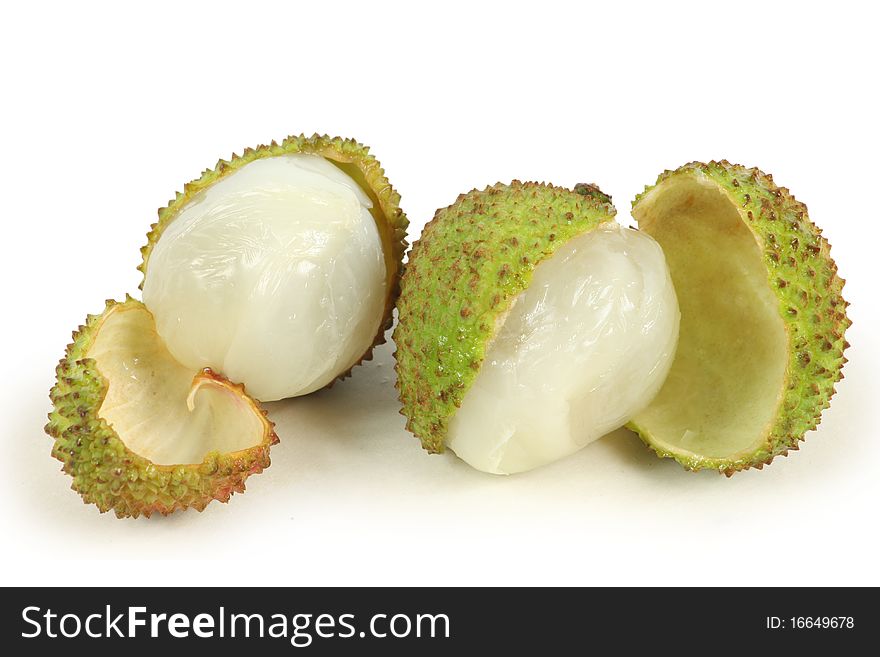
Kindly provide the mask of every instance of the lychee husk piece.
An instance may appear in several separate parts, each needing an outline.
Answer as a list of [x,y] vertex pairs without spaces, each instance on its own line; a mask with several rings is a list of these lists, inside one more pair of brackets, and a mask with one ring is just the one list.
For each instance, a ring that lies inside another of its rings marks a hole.
[[660,457],[671,457],[690,470],[713,469],[728,475],[751,467],[760,468],[797,447],[807,431],[816,427],[842,375],[847,326],[846,303],[841,294],[844,283],[831,256],[829,243],[809,218],[806,207],[765,173],[725,161],[705,163],[694,162],[664,173],[633,202],[633,214],[641,229],[659,241],[667,258],[681,309],[681,329],[676,357],[663,388],[649,407],[628,424]]
[[[45,429],[55,440],[51,453],[63,463],[63,470],[73,478],[72,488],[104,512],[112,509],[119,518],[169,514],[179,509],[194,508],[200,511],[212,500],[227,501],[234,492],[244,492],[246,478],[270,466],[269,447],[278,442],[273,425],[257,402],[246,395],[245,389],[208,370],[189,373],[171,358],[153,327],[153,318],[141,302],[128,297],[124,302],[107,301],[103,314],[90,315],[74,336],[57,368],[57,380],[49,395],[54,406]],[[168,463],[178,455],[198,458]]]
[[[391,185],[380,163],[369,151],[368,147],[352,139],[313,134],[310,138],[303,135],[286,137],[280,144],[274,141],[269,144],[244,149],[241,155],[233,154],[229,160],[219,160],[213,169],[205,170],[199,178],[186,184],[166,206],[158,210],[158,220],[147,235],[147,244],[141,248],[142,262],[138,267],[145,279],[151,253],[164,231],[196,196],[220,180],[256,160],[291,154],[318,155],[332,163],[357,183],[370,199],[373,206],[370,211],[375,221],[382,242],[387,284],[384,315],[373,343],[352,366],[337,376],[336,380],[348,377],[354,366],[372,358],[372,350],[385,342],[385,333],[392,326],[394,308],[400,292],[400,278],[403,266],[402,261],[407,248],[406,235],[408,219],[400,207],[400,195]],[[139,287],[143,290],[143,279]]]
[[515,297],[529,286],[535,267],[569,240],[614,219],[615,210],[609,198],[594,187],[585,185],[575,191],[546,184],[514,181],[508,185],[500,183],[459,196],[451,206],[438,210],[411,249],[398,304],[398,324],[395,330],[397,384],[407,429],[420,439],[425,450],[434,453],[444,452],[448,424],[478,373],[490,343]]

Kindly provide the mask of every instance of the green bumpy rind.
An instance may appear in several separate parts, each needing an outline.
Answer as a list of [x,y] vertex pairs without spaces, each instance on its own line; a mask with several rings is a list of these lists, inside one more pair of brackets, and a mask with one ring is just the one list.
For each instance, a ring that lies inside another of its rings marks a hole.
[[779,299],[779,313],[786,327],[789,345],[789,360],[786,367],[784,391],[775,421],[762,447],[749,455],[736,460],[717,458],[692,458],[671,452],[652,444],[649,433],[635,424],[628,425],[660,456],[673,458],[689,470],[714,469],[728,475],[753,467],[759,469],[772,462],[775,457],[797,449],[806,432],[817,428],[823,410],[829,407],[837,382],[843,378],[844,352],[849,346],[844,333],[851,323],[846,314],[847,303],[842,296],[844,280],[838,276],[836,263],[830,257],[830,245],[817,226],[810,221],[806,206],[795,199],[787,188],[777,186],[769,173],[720,160],[707,163],[694,162],[661,174],[654,186],[648,186],[633,202],[633,207],[658,184],[677,176],[701,176],[713,181],[735,204],[743,221],[755,235],[763,252],[769,285]]
[[579,185],[575,191],[546,184],[513,182],[509,185],[499,184],[459,196],[454,204],[437,212],[411,250],[398,303],[398,325],[395,331],[397,384],[408,430],[420,439],[425,449],[433,453],[443,452],[448,423],[476,377],[499,322],[516,296],[529,286],[535,267],[569,240],[615,218],[615,210],[609,198],[592,185]]
[[[108,382],[97,369],[94,359],[85,357],[107,312],[119,304],[109,299],[102,315],[88,315],[86,323],[73,333],[73,340],[56,370],[57,380],[49,395],[54,407],[44,430],[55,440],[51,454],[63,463],[63,470],[73,478],[72,488],[80,494],[85,502],[95,504],[102,513],[113,510],[119,518],[149,516],[155,513],[167,515],[179,509],[194,508],[200,511],[212,500],[227,502],[234,492],[244,492],[247,476],[259,473],[270,465],[269,450],[278,440],[270,420],[263,414],[268,430],[262,443],[249,449],[231,453],[209,452],[201,464],[179,465],[158,465],[130,451],[112,428],[98,413],[108,389]],[[128,296],[124,304],[142,304]]]
[[[385,333],[393,323],[393,310],[400,292],[400,278],[403,268],[402,261],[407,248],[406,235],[408,219],[400,207],[400,195],[391,185],[379,161],[369,152],[369,148],[355,140],[316,134],[310,137],[303,135],[286,137],[280,144],[274,141],[267,145],[244,149],[241,155],[235,154],[228,160],[220,160],[213,169],[205,170],[201,177],[186,184],[166,206],[158,210],[158,220],[147,235],[147,244],[141,248],[142,262],[138,267],[145,279],[151,252],[166,228],[194,197],[223,178],[255,160],[290,154],[314,154],[326,158],[350,176],[367,194],[373,203],[372,213],[377,224],[384,249],[388,293],[383,318],[374,342],[353,367],[372,357],[372,349],[385,342]],[[350,374],[351,368],[336,378],[343,379]]]

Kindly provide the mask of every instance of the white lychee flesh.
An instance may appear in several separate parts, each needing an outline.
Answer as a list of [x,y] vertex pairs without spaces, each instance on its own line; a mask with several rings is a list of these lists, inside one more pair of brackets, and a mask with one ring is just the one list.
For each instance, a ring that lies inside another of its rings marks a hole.
[[536,267],[530,286],[516,298],[488,348],[482,367],[449,426],[447,445],[473,467],[489,473],[508,474],[529,470],[567,456],[622,425],[651,402],[664,382],[672,362],[678,338],[679,312],[676,296],[662,250],[652,238],[640,232],[610,224],[573,239]]
[[143,288],[144,303],[155,317],[157,329],[174,358],[194,371],[208,366],[233,381],[244,383],[249,394],[266,402],[319,390],[352,367],[372,345],[382,321],[386,302],[386,273],[382,242],[366,194],[349,176],[321,156],[297,154],[258,159],[231,173],[195,197],[166,228],[151,252]]

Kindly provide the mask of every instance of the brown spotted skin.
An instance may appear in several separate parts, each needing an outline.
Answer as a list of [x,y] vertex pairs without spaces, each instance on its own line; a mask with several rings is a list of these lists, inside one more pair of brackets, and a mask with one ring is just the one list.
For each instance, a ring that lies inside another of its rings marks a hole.
[[443,452],[448,424],[480,369],[488,346],[499,322],[515,297],[529,286],[535,266],[569,240],[615,218],[612,200],[594,187],[582,186],[576,191],[545,184],[514,181],[508,185],[498,184],[461,195],[450,207],[439,209],[411,250],[398,305],[398,324],[395,330],[397,384],[408,430],[421,439],[424,448],[432,453]]
[[727,475],[750,468],[760,469],[778,456],[797,450],[807,431],[815,429],[835,392],[835,384],[843,378],[844,352],[849,346],[844,333],[851,323],[846,314],[847,303],[842,296],[844,280],[838,276],[837,267],[830,254],[830,246],[819,229],[809,218],[806,206],[794,198],[788,189],[775,185],[772,176],[754,168],[749,168],[721,160],[707,163],[693,162],[660,175],[654,186],[650,186],[633,201],[634,214],[638,217],[638,205],[642,198],[656,186],[680,176],[696,176],[712,182],[729,197],[738,210],[742,220],[752,231],[762,248],[770,286],[779,300],[779,312],[787,331],[790,355],[786,370],[783,398],[775,421],[758,451],[735,460],[694,458],[669,452],[652,444],[649,432],[643,427],[631,426],[659,456],[674,458],[690,470],[714,469]]
[[157,465],[129,450],[113,429],[98,413],[110,385],[97,369],[95,360],[85,357],[106,315],[122,306],[143,304],[129,297],[125,302],[107,301],[104,313],[88,316],[86,323],[73,333],[73,340],[56,370],[57,380],[49,395],[53,405],[45,430],[54,440],[52,455],[63,463],[63,470],[73,478],[72,488],[80,494],[85,503],[95,504],[102,513],[112,510],[120,518],[170,514],[176,511],[191,508],[201,511],[212,501],[227,502],[233,493],[244,493],[246,478],[270,466],[269,450],[278,440],[273,425],[262,408],[245,394],[243,386],[233,384],[209,370],[201,374],[234,389],[261,415],[264,427],[263,441],[251,448],[231,453],[210,452],[200,464],[174,465]]

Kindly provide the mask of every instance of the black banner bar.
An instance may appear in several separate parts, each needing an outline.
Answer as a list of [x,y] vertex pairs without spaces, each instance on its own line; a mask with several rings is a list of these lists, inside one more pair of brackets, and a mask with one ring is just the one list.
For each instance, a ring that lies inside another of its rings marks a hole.
[[446,655],[463,648],[491,647],[493,653],[503,650],[541,654],[590,653],[612,645],[615,653],[643,648],[675,650],[677,654],[704,653],[707,648],[732,648],[748,645],[769,648],[854,649],[877,635],[878,611],[874,589],[714,589],[702,588],[648,589],[560,589],[538,588],[479,589],[445,588],[142,588],[26,588],[2,590],[2,645],[17,648],[12,654],[72,646],[96,656],[145,647],[177,654],[197,648],[211,651],[212,655],[237,654],[252,649],[258,654],[357,654],[367,650],[388,654]]

